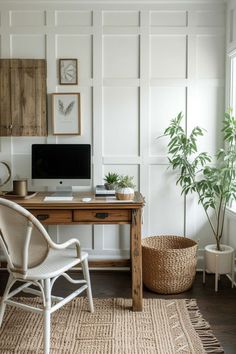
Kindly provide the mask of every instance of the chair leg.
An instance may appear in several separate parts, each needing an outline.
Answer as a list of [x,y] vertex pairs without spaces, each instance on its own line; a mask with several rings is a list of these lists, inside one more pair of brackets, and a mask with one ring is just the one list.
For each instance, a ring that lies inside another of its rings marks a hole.
[[0,328],[2,323],[2,322],[6,307],[5,300],[6,300],[9,293],[12,285],[13,285],[12,283],[13,277],[11,273],[10,272],[9,277],[7,283],[2,300],[0,306]]
[[45,302],[44,315],[44,354],[49,354],[50,352],[50,344],[51,318],[51,288],[50,279],[45,279],[44,284],[44,289],[46,304]]
[[82,268],[85,281],[86,280],[88,288],[87,289],[87,294],[89,302],[89,306],[90,312],[94,313],[94,308],[92,294],[90,279],[89,271],[88,266],[88,260],[86,257],[82,262]]

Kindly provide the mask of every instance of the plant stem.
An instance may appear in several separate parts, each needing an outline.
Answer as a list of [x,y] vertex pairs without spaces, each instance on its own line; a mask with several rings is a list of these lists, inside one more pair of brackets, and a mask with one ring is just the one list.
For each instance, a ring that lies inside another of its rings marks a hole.
[[221,208],[223,199],[222,194],[221,194],[219,206],[218,210],[217,223],[216,236],[217,246],[217,250],[221,251],[220,250],[220,245],[219,243],[220,239],[219,235],[220,237],[219,232],[220,224]]
[[224,203],[223,212],[223,217],[222,221],[221,230],[219,237],[219,239],[220,241],[223,235],[224,224],[225,214],[227,203],[227,202]]
[[[195,183],[196,183],[195,180],[194,176],[191,171],[191,169],[189,165],[189,163],[187,163],[187,168],[190,176],[193,182],[196,186],[196,190],[199,197],[200,202],[201,200],[201,198],[200,193],[198,187]],[[214,229],[214,227],[211,221],[208,213],[202,202],[201,203],[202,205],[206,215],[211,228],[215,238],[217,242],[217,238],[216,233]],[[186,159],[187,161],[187,158]]]

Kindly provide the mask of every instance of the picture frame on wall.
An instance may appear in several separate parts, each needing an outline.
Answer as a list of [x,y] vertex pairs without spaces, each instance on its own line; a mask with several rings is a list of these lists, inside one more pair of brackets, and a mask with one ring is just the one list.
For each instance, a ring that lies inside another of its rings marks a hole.
[[59,84],[62,85],[77,85],[78,83],[78,63],[77,59],[59,59]]
[[52,93],[52,103],[53,135],[81,135],[81,124],[80,101],[80,93]]

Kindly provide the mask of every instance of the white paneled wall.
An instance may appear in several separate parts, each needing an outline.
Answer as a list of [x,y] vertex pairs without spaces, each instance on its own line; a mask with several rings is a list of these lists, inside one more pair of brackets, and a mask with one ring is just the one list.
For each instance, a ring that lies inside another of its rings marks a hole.
[[[156,139],[164,130],[169,123],[181,110],[185,114],[185,128],[190,129],[198,123],[208,130],[208,136],[200,141],[203,150],[215,151],[221,142],[218,138],[224,107],[224,89],[225,5],[223,1],[167,1],[103,1],[78,1],[74,2],[60,1],[0,1],[0,54],[2,58],[46,58],[47,64],[48,109],[49,133],[48,138],[0,138],[0,159],[10,162],[14,176],[30,178],[30,148],[32,143],[91,143],[93,148],[93,185],[102,184],[104,175],[109,171],[133,175],[137,186],[146,198],[146,204],[144,214],[143,235],[160,234],[186,234],[193,238],[207,240],[209,232],[204,216],[193,199],[187,201],[180,195],[179,190],[175,185],[175,176],[167,168],[166,147],[167,139]],[[83,247],[89,251],[91,257],[123,258],[129,256],[129,231],[127,226],[68,226],[66,227],[49,227],[53,238],[61,241],[71,236],[79,237]],[[82,101],[82,136],[56,137],[51,135],[51,120],[50,97],[51,92],[80,92]],[[74,86],[60,86],[58,80],[58,58],[79,58],[79,84]]]
[[[236,0],[229,0],[227,8],[227,25],[226,40],[227,38],[226,47],[227,60],[226,85],[226,103],[228,107],[230,106],[233,110],[234,115],[236,115],[236,90],[235,92],[236,83],[235,85],[236,79]],[[230,245],[236,249],[236,239],[235,235],[236,229],[236,216],[235,203],[233,210],[227,210],[224,232],[224,237],[225,243]]]

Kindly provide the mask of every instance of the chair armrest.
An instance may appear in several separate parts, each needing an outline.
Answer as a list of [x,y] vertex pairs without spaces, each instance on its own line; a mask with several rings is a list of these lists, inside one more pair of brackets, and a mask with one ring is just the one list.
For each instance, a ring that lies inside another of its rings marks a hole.
[[81,259],[81,251],[80,244],[79,240],[75,239],[71,239],[63,243],[59,244],[55,243],[51,241],[50,243],[50,247],[52,247],[54,249],[59,249],[57,250],[65,249],[69,246],[73,244],[75,244],[77,252],[77,257]]

